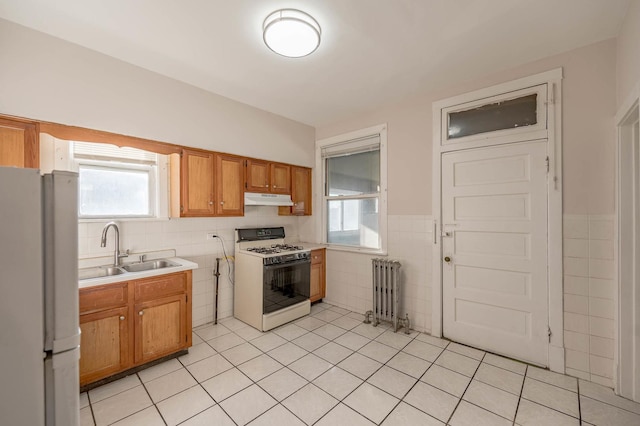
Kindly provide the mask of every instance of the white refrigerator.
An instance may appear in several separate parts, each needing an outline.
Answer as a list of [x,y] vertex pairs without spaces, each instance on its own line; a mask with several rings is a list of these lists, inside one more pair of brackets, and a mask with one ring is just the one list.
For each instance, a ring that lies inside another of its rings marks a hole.
[[0,407],[0,424],[16,426],[38,426],[42,425],[79,426],[79,345],[80,341],[78,299],[77,258],[77,174],[59,171],[41,177],[39,170],[0,167]]

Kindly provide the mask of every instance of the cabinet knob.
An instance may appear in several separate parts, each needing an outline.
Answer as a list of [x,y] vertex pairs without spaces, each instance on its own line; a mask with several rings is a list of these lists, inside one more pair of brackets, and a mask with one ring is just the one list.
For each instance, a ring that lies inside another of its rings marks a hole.
[[224,201],[221,201],[220,204],[223,205],[224,205]]
[[265,184],[265,187],[267,188],[270,186],[267,184]]
[[125,318],[125,316],[120,316],[119,318],[122,322]]
[[209,205],[213,205],[213,201],[209,201]]
[[144,314],[144,310],[143,312],[142,310],[138,312],[138,315],[141,316]]
[[276,188],[276,185],[271,186],[274,188]]

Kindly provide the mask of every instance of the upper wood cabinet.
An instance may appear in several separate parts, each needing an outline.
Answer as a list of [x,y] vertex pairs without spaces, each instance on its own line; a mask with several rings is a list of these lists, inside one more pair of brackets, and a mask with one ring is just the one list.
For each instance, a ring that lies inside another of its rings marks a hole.
[[293,166],[291,168],[291,190],[292,200],[294,204],[292,207],[279,207],[279,215],[312,215],[312,169],[303,167]]
[[221,216],[241,216],[244,212],[244,190],[243,186],[244,170],[244,158],[235,156],[223,154],[216,154],[216,169],[215,167],[216,185],[215,214]]
[[272,193],[287,194],[291,194],[291,166],[284,164],[252,159],[246,160],[246,182],[245,187],[247,192],[254,192],[263,193],[268,192]]
[[39,163],[38,125],[35,123],[24,122],[5,118],[0,118],[0,166],[12,166],[26,168],[39,168]]
[[271,193],[291,194],[291,166],[286,164],[274,163],[270,164],[271,189]]
[[181,176],[180,207],[180,216],[213,216],[215,212],[214,203],[214,153],[205,151],[185,149],[182,152],[180,176]]

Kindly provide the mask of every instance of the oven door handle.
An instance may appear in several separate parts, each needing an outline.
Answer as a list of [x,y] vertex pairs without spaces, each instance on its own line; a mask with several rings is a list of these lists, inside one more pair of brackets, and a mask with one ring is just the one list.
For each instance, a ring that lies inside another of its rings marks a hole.
[[310,264],[312,260],[308,259],[304,259],[295,261],[269,265],[264,265],[264,270],[272,270],[277,269],[288,266],[293,266],[306,264]]

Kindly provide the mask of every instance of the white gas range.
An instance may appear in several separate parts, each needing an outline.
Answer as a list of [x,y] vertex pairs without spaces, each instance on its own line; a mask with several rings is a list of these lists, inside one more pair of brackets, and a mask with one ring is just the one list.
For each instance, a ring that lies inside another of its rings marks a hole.
[[310,313],[310,250],[305,250],[302,246],[284,244],[285,235],[283,226],[282,227],[236,229],[235,260],[234,313],[236,318],[262,331],[266,331]]

